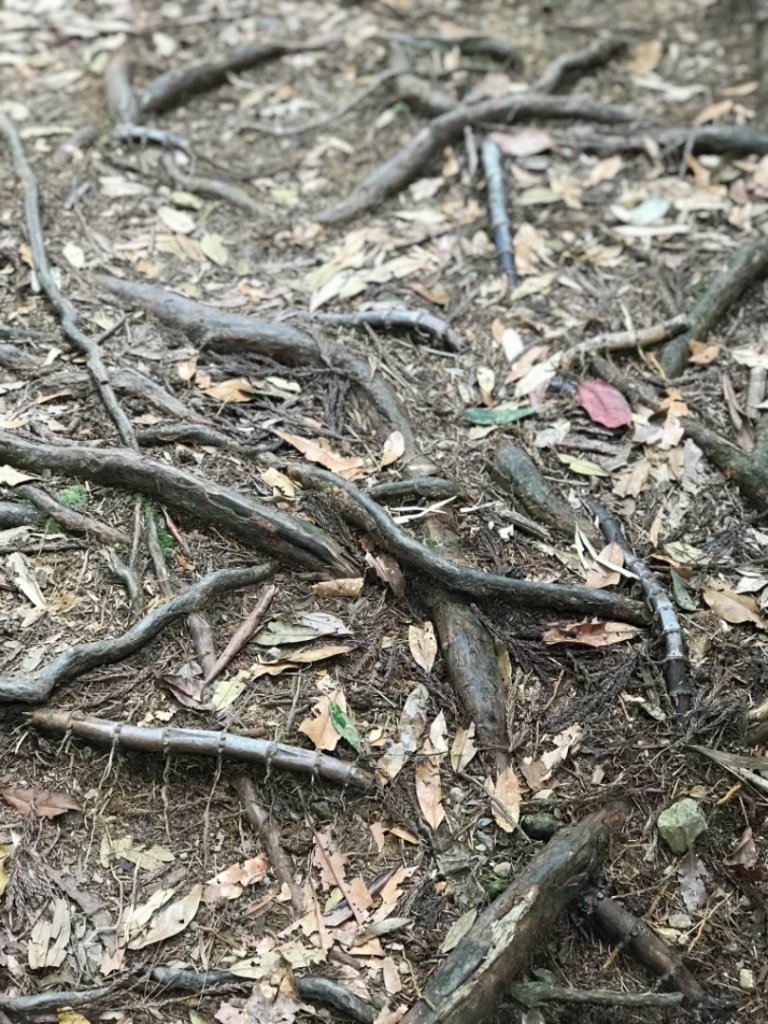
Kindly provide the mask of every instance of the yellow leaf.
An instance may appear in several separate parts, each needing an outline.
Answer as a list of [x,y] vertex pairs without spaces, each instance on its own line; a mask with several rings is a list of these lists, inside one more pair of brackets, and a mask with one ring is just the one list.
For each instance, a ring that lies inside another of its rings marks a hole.
[[573,456],[563,453],[558,453],[559,460],[568,466],[574,472],[588,476],[596,476],[605,477],[609,475],[602,467],[592,461]]

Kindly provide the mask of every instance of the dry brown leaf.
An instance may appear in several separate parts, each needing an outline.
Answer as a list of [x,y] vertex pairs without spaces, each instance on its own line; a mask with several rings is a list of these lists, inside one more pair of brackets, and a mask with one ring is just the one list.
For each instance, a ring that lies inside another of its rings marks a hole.
[[394,595],[399,598],[404,598],[406,589],[405,578],[396,559],[388,554],[374,554],[368,550],[365,556],[365,562],[376,574],[381,580],[389,585]]
[[694,126],[700,126],[707,123],[720,120],[733,112],[734,104],[734,99],[728,98],[708,105],[696,115],[692,122]]
[[183,898],[165,906],[154,916],[147,931],[128,942],[128,948],[135,950],[163,941],[185,930],[196,915],[201,901],[203,887],[197,883]]
[[266,858],[262,855],[237,863],[233,864],[219,873],[207,883],[203,891],[202,898],[205,903],[234,899],[242,895],[245,887],[255,884],[263,879],[268,868]]
[[475,723],[473,722],[465,729],[460,727],[456,732],[450,753],[450,761],[454,772],[462,772],[478,752],[474,742],[475,732]]
[[627,69],[632,75],[644,76],[655,70],[661,60],[664,50],[664,44],[659,38],[638,43],[632,49],[630,59],[627,65]]
[[223,381],[215,385],[200,387],[204,394],[213,399],[225,403],[241,403],[251,401],[254,397],[256,390],[247,378],[236,378]]
[[689,341],[689,362],[700,365],[707,365],[713,362],[719,356],[721,349],[719,345],[708,343],[704,343],[693,339]]
[[385,440],[383,447],[380,465],[382,468],[395,462],[404,454],[405,448],[404,437],[400,431],[394,431]]
[[393,780],[403,767],[408,756],[415,752],[426,725],[426,709],[429,697],[426,687],[419,683],[409,694],[405,702],[399,723],[399,739],[390,745],[377,763],[377,767],[385,780]]
[[526,376],[536,363],[543,360],[548,356],[550,349],[549,345],[534,345],[525,351],[512,365],[510,370],[505,379],[505,383],[511,383],[519,380]]
[[300,437],[300,436],[276,430],[275,434],[302,453],[309,461],[317,463],[348,480],[357,479],[364,475],[364,460],[358,456],[348,457],[342,456],[332,450],[325,439],[314,440]]
[[334,725],[331,716],[331,703],[336,703],[345,714],[347,710],[346,698],[342,689],[337,689],[330,695],[323,695],[313,709],[314,718],[305,718],[297,729],[308,736],[318,750],[334,751],[341,737]]
[[429,673],[433,666],[437,651],[437,643],[433,624],[428,621],[420,625],[413,624],[409,626],[408,642],[410,651],[415,661],[425,672]]
[[76,798],[69,794],[56,791],[17,787],[8,787],[0,791],[0,795],[13,807],[24,815],[35,812],[36,816],[53,818],[70,811],[82,811],[82,805]]
[[71,916],[67,900],[57,897],[53,902],[52,914],[50,918],[42,916],[36,921],[31,931],[27,948],[28,963],[31,969],[51,968],[60,966],[66,957],[71,931]]
[[416,795],[424,819],[432,829],[437,829],[445,817],[440,774],[440,763],[442,759],[442,755],[436,753],[430,739],[426,737],[420,749],[420,757],[416,764],[415,773]]
[[729,624],[738,624],[750,621],[760,629],[767,629],[766,621],[762,616],[756,601],[750,595],[737,592],[728,588],[719,590],[711,588],[703,590],[702,596],[707,605]]
[[640,628],[625,623],[608,621],[595,623],[587,622],[569,624],[563,627],[554,627],[545,631],[541,638],[548,644],[569,643],[597,647],[602,647],[628,640],[634,637],[641,632]]
[[[624,567],[624,554],[622,548],[616,543],[607,544],[599,553],[597,560],[586,578],[585,586],[595,589],[599,589],[618,584],[622,576],[618,570]],[[617,569],[609,568],[616,565]]]
[[486,782],[486,789],[492,797],[491,807],[494,818],[501,829],[506,832],[513,832],[519,820],[521,807],[521,793],[519,781],[513,767],[509,765],[498,777],[494,784],[489,778]]
[[613,180],[623,167],[623,159],[618,154],[599,161],[598,161],[587,176],[584,182],[584,189],[590,188],[609,180]]

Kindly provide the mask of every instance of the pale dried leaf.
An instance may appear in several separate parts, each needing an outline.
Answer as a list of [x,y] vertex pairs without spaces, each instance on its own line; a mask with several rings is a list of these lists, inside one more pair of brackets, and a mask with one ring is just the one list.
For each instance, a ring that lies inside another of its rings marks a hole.
[[314,717],[304,719],[297,729],[305,734],[319,750],[334,751],[341,737],[333,722],[331,714],[331,703],[338,705],[345,713],[347,709],[347,704],[345,695],[342,689],[337,689],[330,695],[323,695],[312,709]]
[[203,887],[197,883],[183,898],[167,905],[152,920],[148,929],[145,933],[131,940],[128,944],[129,949],[141,949],[162,941],[184,931],[196,915],[201,901]]
[[70,811],[82,812],[82,806],[79,800],[67,793],[62,792],[21,787],[8,787],[0,790],[0,794],[7,803],[24,815],[32,813],[40,817],[54,818]]
[[475,756],[477,749],[474,742],[475,732],[475,723],[471,722],[467,729],[460,727],[456,732],[450,753],[450,761],[454,772],[462,772]]
[[429,673],[433,666],[437,651],[437,642],[433,624],[429,620],[421,625],[413,624],[409,626],[408,638],[410,651],[415,661],[425,672]]
[[330,448],[325,439],[315,440],[305,438],[292,434],[276,430],[276,435],[302,453],[309,461],[317,463],[348,480],[354,480],[364,475],[364,459],[355,456],[349,457],[341,456]]
[[495,820],[501,829],[506,832],[513,832],[519,821],[521,808],[521,795],[520,784],[514,769],[510,764],[498,777],[494,785],[488,779],[485,786],[492,797],[491,808]]

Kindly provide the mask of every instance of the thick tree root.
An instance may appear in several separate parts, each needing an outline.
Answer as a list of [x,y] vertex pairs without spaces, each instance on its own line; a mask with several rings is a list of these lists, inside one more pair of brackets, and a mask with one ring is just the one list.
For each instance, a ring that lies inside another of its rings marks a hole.
[[192,514],[252,548],[261,549],[274,556],[316,571],[332,570],[340,576],[355,576],[357,569],[337,542],[328,534],[307,522],[258,503],[240,493],[203,480],[166,464],[123,450],[40,444],[22,439],[12,432],[0,430],[0,461],[37,473],[46,470],[149,496],[166,506]]
[[69,734],[97,745],[149,752],[165,756],[172,754],[230,758],[262,764],[266,770],[287,770],[364,790],[372,789],[375,784],[374,776],[358,766],[321,753],[281,743],[219,731],[176,728],[148,728],[86,716],[81,717],[66,711],[52,711],[43,709],[31,713],[30,722],[34,728]]
[[493,1013],[511,981],[525,968],[534,950],[548,935],[573,897],[578,893],[590,873],[600,862],[610,835],[623,822],[624,808],[614,806],[588,816],[578,825],[563,829],[538,853],[503,894],[482,913],[426,986],[423,994],[402,1020],[402,1024],[464,1024],[471,1020],[479,1024]]
[[518,607],[556,609],[582,615],[596,615],[646,626],[652,619],[648,611],[642,604],[623,597],[577,585],[573,586],[514,579],[459,565],[431,551],[397,526],[389,515],[354,485],[332,473],[311,467],[293,465],[288,472],[304,485],[331,495],[341,515],[353,524],[369,533],[385,550],[400,561],[453,591],[479,598],[490,598]]
[[55,687],[71,681],[100,666],[118,663],[137,653],[170,624],[179,618],[200,610],[216,596],[259,583],[274,571],[274,566],[267,564],[259,567],[222,570],[212,573],[177,596],[156,608],[119,637],[76,645],[67,649],[38,671],[26,676],[0,675],[0,702],[13,702],[40,703],[48,697]]
[[704,341],[711,332],[748,288],[768,275],[768,238],[762,237],[738,250],[732,257],[725,269],[718,275],[688,314],[689,326],[688,330],[667,343],[662,351],[660,361],[663,370],[668,377],[676,377],[683,371],[688,361],[690,340]]
[[390,426],[403,434],[407,454],[415,452],[415,441],[409,420],[394,392],[383,380],[373,378],[369,362],[331,342],[316,338],[311,334],[285,323],[267,321],[260,318],[224,313],[188,299],[164,288],[107,277],[98,277],[98,283],[131,306],[143,308],[165,322],[180,328],[194,341],[214,351],[233,352],[250,351],[289,366],[313,366],[337,370],[356,383],[368,397],[375,410]]

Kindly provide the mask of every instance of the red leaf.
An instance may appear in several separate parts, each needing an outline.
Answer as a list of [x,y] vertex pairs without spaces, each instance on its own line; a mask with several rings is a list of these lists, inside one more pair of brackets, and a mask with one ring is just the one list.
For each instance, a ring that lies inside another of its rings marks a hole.
[[613,428],[631,425],[632,413],[630,406],[622,394],[613,385],[601,380],[587,380],[578,385],[576,393],[577,400],[593,421],[602,425]]

